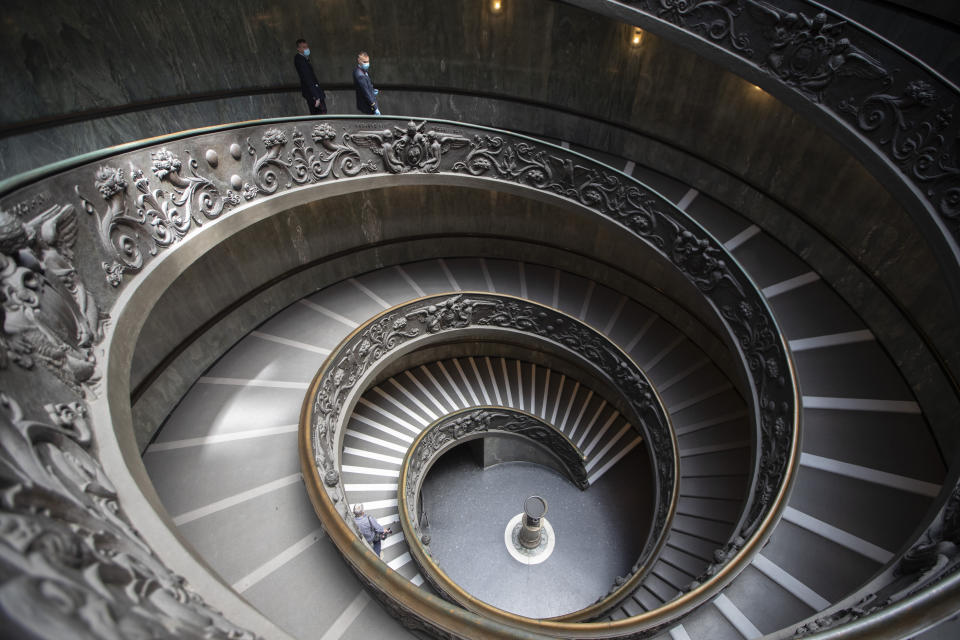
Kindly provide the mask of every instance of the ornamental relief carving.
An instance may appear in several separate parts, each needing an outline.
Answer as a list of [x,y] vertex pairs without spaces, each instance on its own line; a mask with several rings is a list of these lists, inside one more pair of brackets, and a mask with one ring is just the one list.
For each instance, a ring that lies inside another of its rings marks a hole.
[[378,131],[346,133],[343,139],[369,149],[381,159],[384,171],[395,174],[414,171],[431,172],[439,172],[441,157],[451,150],[465,147],[470,141],[465,137],[435,129],[426,130],[426,122],[416,123],[410,120],[405,127],[395,127]]
[[275,193],[281,184],[280,173],[284,174],[283,184],[286,188],[320,181],[331,177],[335,179],[356,176],[363,172],[374,172],[378,166],[372,161],[361,161],[359,150],[336,141],[338,134],[331,124],[321,123],[314,126],[311,133],[311,138],[317,146],[307,144],[302,133],[295,128],[290,136],[293,148],[288,155],[284,155],[288,139],[287,132],[278,128],[267,129],[261,137],[265,151],[260,156],[248,137],[246,141],[248,153],[256,158],[253,169],[254,181],[243,186],[244,196],[249,201],[259,194],[269,195]]
[[823,90],[836,80],[845,76],[872,79],[886,78],[889,74],[879,60],[855,45],[845,35],[846,21],[820,12],[809,16],[801,12],[787,11],[763,1],[750,1],[747,5],[750,13],[761,27],[767,52],[760,65],[785,83],[797,89],[816,102],[824,102]]
[[151,256],[156,255],[159,248],[168,247],[185,236],[192,228],[220,216],[225,210],[240,204],[240,197],[236,192],[218,187],[213,180],[198,173],[199,163],[191,157],[188,162],[189,175],[182,175],[183,163],[170,149],[162,148],[151,153],[151,171],[161,183],[169,184],[169,189],[155,188],[139,166],[130,163],[130,177],[138,193],[129,202],[127,175],[123,169],[107,165],[97,168],[93,183],[107,206],[102,212],[82,194],[78,184],[74,188],[85,212],[97,221],[101,244],[109,259],[101,263],[108,281],[114,288],[120,285],[125,273],[139,271],[144,265],[144,251]]
[[47,404],[49,423],[26,419],[17,401],[0,392],[0,463],[3,479],[0,489],[0,606],[4,613],[4,635],[23,637],[73,637],[124,638],[194,637],[252,640],[254,635],[229,623],[158,560],[123,515],[115,490],[90,449],[92,436],[83,403]]
[[[141,168],[130,162],[129,171],[106,164],[95,171],[94,185],[107,205],[102,211],[76,185],[75,190],[85,212],[97,221],[101,243],[109,258],[101,265],[110,284],[119,287],[125,274],[142,270],[146,260],[204,223],[247,201],[316,182],[375,173],[439,172],[443,159],[449,171],[476,176],[491,176],[559,194],[610,217],[659,249],[704,292],[710,292],[722,284],[732,286],[742,297],[743,287],[724,262],[722,249],[697,230],[691,230],[667,213],[670,205],[630,179],[589,165],[589,161],[565,156],[529,142],[511,143],[501,136],[476,135],[471,139],[443,128],[410,121],[407,126],[371,131],[361,125],[347,126],[341,134],[328,122],[313,126],[310,145],[296,127],[291,133],[276,127],[267,128],[261,136],[263,151],[258,151],[249,137],[245,140],[253,163],[248,180],[236,175],[229,186],[199,172],[199,165],[186,148],[188,176],[178,153],[165,147],[151,153],[151,171],[165,188],[156,188]],[[131,181],[137,193],[130,193]]]
[[943,218],[949,223],[954,234],[960,232],[957,222],[960,217],[960,155],[957,138],[960,133],[954,123],[955,103],[943,104],[936,89],[930,83],[920,80],[913,80],[904,87],[900,96],[890,92],[877,92],[859,100],[855,96],[844,99],[838,105],[838,111],[854,116],[857,127],[883,147],[891,159],[913,182],[917,183]]
[[[246,202],[275,193],[282,187],[287,189],[332,179],[354,177],[364,173],[439,172],[441,158],[451,150],[465,147],[470,140],[441,128],[427,128],[427,122],[410,122],[405,126],[373,131],[362,129],[338,133],[332,124],[323,122],[313,126],[309,142],[296,126],[291,132],[275,127],[267,128],[260,137],[264,151],[259,151],[250,138],[246,138],[247,153],[253,158],[253,165],[246,180],[235,173],[228,184],[200,171],[200,164],[183,144],[179,150],[164,148],[150,152],[151,161],[147,172],[136,162],[129,163],[128,169],[108,164],[98,168],[93,175],[93,185],[106,205],[101,210],[78,184],[73,187],[84,211],[97,221],[101,244],[108,257],[101,265],[108,282],[117,288],[126,274],[140,271],[150,256],[180,240],[197,227]],[[211,169],[219,166],[219,156],[211,150],[205,156]],[[239,145],[233,143],[230,154],[240,159]],[[153,174],[159,185],[152,183],[149,173]]]
[[683,26],[699,34],[716,42],[722,43],[749,56],[753,55],[749,36],[737,31],[737,20],[744,11],[744,3],[740,0],[643,0],[632,2],[628,4],[637,4],[661,18],[679,26]]

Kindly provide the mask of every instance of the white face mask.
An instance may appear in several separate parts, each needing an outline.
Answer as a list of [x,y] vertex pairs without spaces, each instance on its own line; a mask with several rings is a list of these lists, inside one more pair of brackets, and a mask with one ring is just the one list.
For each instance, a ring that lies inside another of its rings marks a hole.
[[310,50],[309,48],[305,48],[302,52],[302,53],[305,57],[309,57],[310,55]]

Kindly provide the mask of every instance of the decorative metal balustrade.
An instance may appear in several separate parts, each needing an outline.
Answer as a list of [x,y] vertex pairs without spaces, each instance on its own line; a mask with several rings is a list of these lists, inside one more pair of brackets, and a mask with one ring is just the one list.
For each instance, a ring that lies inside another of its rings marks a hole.
[[[111,377],[112,366],[130,356],[128,327],[118,334],[121,318],[134,311],[124,306],[137,290],[176,270],[177,255],[192,256],[191,241],[209,229],[229,230],[236,220],[323,197],[327,185],[340,185],[332,192],[359,191],[373,185],[460,184],[525,193],[591,214],[655,252],[709,301],[739,352],[743,374],[749,383],[755,428],[755,464],[750,499],[736,533],[695,589],[649,615],[585,629],[583,637],[610,637],[652,632],[677,619],[716,593],[744,567],[777,522],[797,457],[799,407],[792,366],[784,343],[762,295],[719,242],[662,197],[626,175],[569,150],[514,134],[451,122],[353,118],[291,119],[246,126],[226,126],[98,152],[6,183],[0,201],[0,248],[3,321],[0,333],[0,369],[9,407],[23,407],[14,424],[45,417],[44,406],[77,405],[73,413],[92,415],[89,451],[116,451],[132,457],[129,417],[110,415],[122,401],[112,390],[129,384]],[[34,552],[56,567],[58,550],[17,545],[4,536],[5,561],[23,589],[46,578],[38,563],[23,560]],[[455,616],[402,595],[390,607],[408,621],[448,615],[432,628],[500,629],[483,619]],[[124,555],[110,555],[108,565],[85,554],[93,569],[81,573],[74,594],[99,594],[99,574],[114,576],[116,563],[126,563]],[[216,633],[225,624],[188,592],[168,591],[172,600],[186,604],[209,622],[204,633]],[[10,474],[8,495],[24,498],[37,481],[28,471]],[[147,589],[131,600],[111,603],[118,611],[132,611],[158,589]],[[68,535],[78,551],[98,538],[81,527]],[[100,500],[103,494],[93,483],[71,477],[76,487]],[[102,477],[94,456],[79,468],[90,478]],[[20,539],[43,538],[46,524],[34,523]],[[15,439],[4,442],[4,457],[20,460]],[[102,513],[122,519],[124,501]],[[16,519],[14,506],[7,500],[3,517]],[[168,585],[173,578],[158,578],[159,566],[146,575]],[[78,607],[63,616],[80,622]],[[171,610],[156,613],[160,625]]]

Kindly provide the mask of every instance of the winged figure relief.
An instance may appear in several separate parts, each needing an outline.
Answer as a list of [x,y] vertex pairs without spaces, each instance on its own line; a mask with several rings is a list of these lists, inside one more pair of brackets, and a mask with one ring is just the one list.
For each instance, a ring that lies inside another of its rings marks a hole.
[[370,149],[383,159],[384,167],[389,173],[401,173],[413,171],[435,172],[439,171],[441,157],[451,149],[466,147],[469,143],[469,139],[459,135],[436,130],[426,130],[426,121],[419,123],[409,121],[405,127],[397,126],[386,130],[350,133],[348,138],[358,145]]
[[839,77],[879,78],[889,75],[880,60],[858,47],[843,34],[846,21],[840,20],[832,22],[827,14],[822,12],[809,17],[801,13],[786,11],[761,0],[748,0],[747,5],[751,15],[760,23],[767,26],[770,49],[765,60],[766,67],[788,85],[793,86],[818,102],[823,102],[823,91]]
[[354,142],[361,147],[368,148],[382,159],[385,170],[391,173],[400,173],[404,171],[404,167],[397,155],[395,135],[390,129],[378,131],[365,131],[345,134],[344,139]]
[[422,166],[423,170],[429,172],[435,172],[439,171],[441,157],[452,149],[464,148],[470,143],[469,139],[459,135],[440,132],[432,130],[426,133],[428,147],[427,156]]
[[106,317],[101,313],[93,296],[85,287],[75,270],[73,249],[78,235],[77,211],[72,205],[54,205],[25,223],[10,213],[0,211],[0,335],[0,368],[12,360],[25,368],[31,368],[37,360],[73,388],[94,381],[95,361],[91,348],[101,340]]

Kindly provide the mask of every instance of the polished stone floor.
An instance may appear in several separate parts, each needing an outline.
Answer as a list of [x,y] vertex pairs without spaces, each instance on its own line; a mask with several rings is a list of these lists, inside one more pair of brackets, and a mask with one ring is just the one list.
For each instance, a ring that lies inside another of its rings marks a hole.
[[[430,547],[435,560],[447,575],[475,597],[504,610],[534,618],[552,617],[581,609],[606,594],[616,577],[627,572],[639,555],[649,525],[651,508],[649,467],[644,455],[632,452],[587,491],[581,491],[563,476],[547,467],[525,462],[507,462],[483,470],[476,464],[468,446],[460,446],[447,453],[432,468],[424,484],[423,497],[432,539]],[[546,562],[534,565],[521,564],[509,554],[504,542],[504,530],[509,520],[521,511],[525,497],[538,494],[548,501],[547,519],[555,531],[556,547]]]

